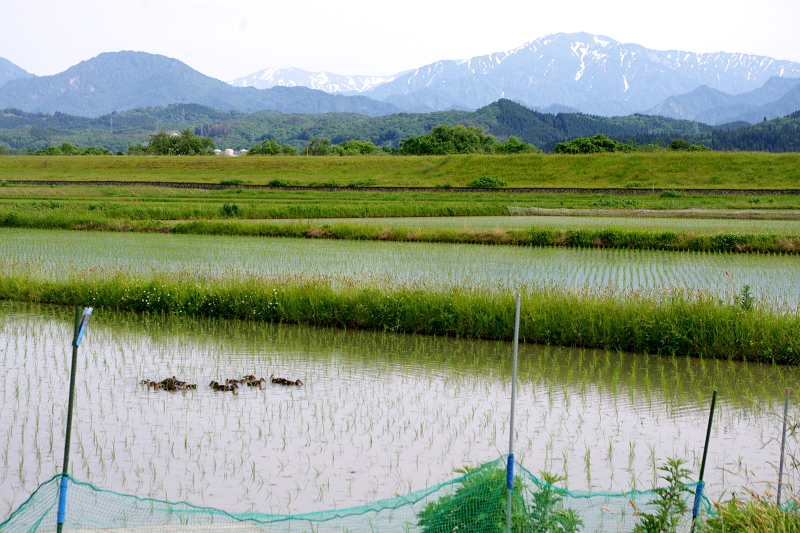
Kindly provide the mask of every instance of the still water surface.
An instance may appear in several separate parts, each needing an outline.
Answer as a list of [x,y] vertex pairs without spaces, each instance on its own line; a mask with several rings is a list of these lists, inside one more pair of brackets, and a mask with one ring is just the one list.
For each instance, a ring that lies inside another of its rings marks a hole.
[[[182,500],[232,511],[298,513],[353,506],[413,491],[451,479],[455,468],[487,462],[507,452],[511,344],[231,321],[139,316],[97,310],[81,348],[71,463],[72,475],[107,489],[161,499]],[[775,481],[783,387],[797,384],[800,368],[522,345],[520,351],[515,455],[527,469],[565,475],[568,489],[614,491],[649,488],[656,482],[657,468],[668,457],[686,458],[693,473],[698,471],[712,388],[720,391],[706,474],[710,495],[717,498],[747,486],[761,491]],[[67,399],[72,309],[2,302],[0,308],[0,518],[4,517],[37,487],[60,469]],[[267,384],[262,390],[245,387],[237,394],[213,392],[207,383],[249,374],[303,379],[301,388]],[[174,375],[199,386],[195,392],[150,392],[138,383],[143,379],[161,379]],[[790,451],[796,455],[799,443],[791,436]],[[791,465],[789,481],[797,481]]]
[[456,285],[464,287],[490,287],[549,286],[566,289],[605,288],[658,291],[673,288],[712,293],[730,299],[746,284],[761,305],[796,311],[800,300],[800,260],[797,256],[679,252],[644,250],[583,249],[404,242],[382,242],[190,235],[0,229],[0,256],[10,264],[34,264],[50,279],[73,275],[75,269],[120,269],[147,276],[154,271],[178,272],[195,277],[210,275],[291,275],[354,279],[390,284],[397,283],[425,283],[430,287]]

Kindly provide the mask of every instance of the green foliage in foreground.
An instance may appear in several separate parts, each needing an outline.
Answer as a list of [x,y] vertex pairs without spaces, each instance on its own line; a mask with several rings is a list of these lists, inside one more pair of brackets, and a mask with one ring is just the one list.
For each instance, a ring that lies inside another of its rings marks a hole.
[[694,492],[685,483],[692,471],[682,467],[685,461],[673,458],[669,458],[667,463],[659,468],[665,474],[659,477],[667,482],[667,486],[654,489],[656,496],[650,503],[653,507],[652,512],[636,512],[639,520],[632,533],[677,533],[677,529],[682,517],[689,511],[687,500]]
[[[468,471],[466,476],[461,479],[455,492],[427,505],[418,515],[418,524],[422,529],[422,533],[502,533],[506,532],[507,495],[505,470],[492,467],[484,467],[478,470]],[[536,483],[536,491],[531,495],[532,503],[529,507],[520,495],[531,490],[519,475],[514,477],[514,490],[512,499],[511,524],[511,533],[576,533],[582,524],[575,511],[563,508],[563,495],[551,484],[564,479],[543,473],[544,483]]]
[[722,504],[717,504],[716,514],[708,520],[704,527],[700,530],[704,533],[800,533],[800,513],[795,502],[784,508],[779,508],[773,503],[753,494],[753,499],[749,501],[735,499]]
[[[0,299],[69,305],[84,305],[130,311],[306,324],[310,325],[509,341],[513,335],[514,293],[501,288],[487,291],[455,286],[389,286],[366,284],[362,281],[290,276],[274,277],[236,274],[221,278],[187,272],[178,274],[158,273],[142,277],[123,271],[72,270],[63,279],[55,279],[39,266],[0,262]],[[526,287],[522,298],[521,336],[523,342],[660,354],[743,360],[785,364],[800,364],[800,315],[774,313],[758,308],[747,311],[711,296],[688,294],[677,289],[655,295],[606,289],[595,291],[565,291],[552,288]]]

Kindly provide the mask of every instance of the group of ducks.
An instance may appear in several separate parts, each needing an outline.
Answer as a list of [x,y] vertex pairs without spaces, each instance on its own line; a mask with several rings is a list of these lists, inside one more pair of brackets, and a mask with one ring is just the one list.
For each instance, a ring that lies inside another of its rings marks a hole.
[[272,374],[270,379],[272,383],[277,384],[289,386],[299,386],[303,384],[300,378],[294,381],[288,380],[284,378],[276,377]]
[[154,390],[178,391],[185,390],[195,390],[198,386],[195,384],[189,384],[183,381],[178,380],[174,375],[159,382],[147,379],[141,380],[141,385],[145,385],[148,389],[152,388]]
[[[240,379],[226,379],[224,384],[213,381],[208,385],[218,392],[236,392],[240,385],[245,385],[249,387],[256,387],[262,389],[267,380],[264,378],[257,379],[255,375],[247,375]],[[148,379],[143,379],[140,383],[149,389],[158,390],[174,391],[193,390],[197,388],[197,384],[189,384],[173,376],[160,381],[152,381]],[[276,377],[272,374],[270,379],[273,384],[289,386],[299,386],[304,383],[299,379],[293,381],[284,378]]]
[[[226,379],[224,385],[216,381],[211,381],[209,385],[212,388],[216,391],[223,392],[234,392],[238,389],[240,384],[261,389],[266,380],[264,377],[258,379],[253,375],[247,375],[240,379]],[[275,384],[299,386],[303,384],[301,380],[298,379],[294,381],[288,380],[284,378],[276,378],[273,373],[270,378],[271,382]]]

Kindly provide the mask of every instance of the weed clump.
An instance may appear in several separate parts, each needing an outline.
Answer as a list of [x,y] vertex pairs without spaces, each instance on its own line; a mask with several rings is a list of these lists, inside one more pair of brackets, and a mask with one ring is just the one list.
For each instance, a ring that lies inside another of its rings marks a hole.
[[468,182],[467,186],[471,188],[500,188],[506,186],[506,181],[502,179],[495,176],[483,175]]

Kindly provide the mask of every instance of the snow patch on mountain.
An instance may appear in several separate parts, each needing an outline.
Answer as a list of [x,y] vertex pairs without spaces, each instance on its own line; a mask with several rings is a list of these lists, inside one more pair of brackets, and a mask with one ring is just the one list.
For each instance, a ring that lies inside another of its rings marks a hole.
[[475,109],[495,101],[502,96],[531,107],[566,106],[599,115],[628,114],[649,109],[670,96],[690,92],[702,85],[731,94],[745,93],[761,86],[771,77],[800,77],[800,64],[747,54],[718,52],[699,53],[682,50],[652,50],[636,44],[622,43],[606,36],[583,33],[557,33],[536,39],[513,49],[470,58],[443,60],[392,76],[342,76],[326,72],[312,73],[297,69],[269,69],[229,82],[234,85],[264,88],[280,85],[298,85],[331,92],[360,92],[372,98],[392,103],[410,111],[429,111],[448,108]]
[[332,93],[364,92],[379,85],[393,81],[398,76],[374,76],[342,75],[326,72],[312,72],[297,68],[274,69],[269,68],[226,82],[231,85],[238,87],[254,87],[260,89],[266,89],[277,86],[295,87],[300,86]]

